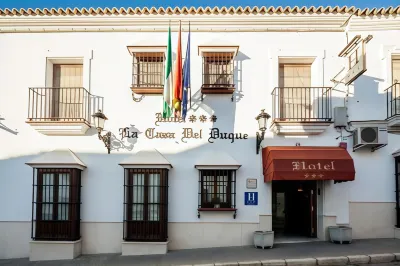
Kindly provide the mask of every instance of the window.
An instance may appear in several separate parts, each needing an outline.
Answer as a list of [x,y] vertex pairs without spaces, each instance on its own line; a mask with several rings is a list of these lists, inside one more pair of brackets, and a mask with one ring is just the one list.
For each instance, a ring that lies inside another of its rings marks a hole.
[[148,93],[153,93],[157,94],[163,92],[164,80],[164,52],[132,52],[133,57],[132,84],[132,91],[139,94]]
[[198,206],[200,210],[209,209],[217,210],[220,209],[235,209],[236,195],[236,170],[200,170],[199,187],[199,206]]
[[167,218],[168,204],[168,170],[164,169],[125,169],[125,202],[124,225],[124,240],[145,241],[167,241],[167,230],[168,222]]
[[207,52],[203,54],[203,66],[202,93],[233,93],[235,87],[234,80],[234,54],[231,52]]
[[33,183],[34,191],[34,197],[33,206],[34,210],[32,220],[33,225],[32,236],[33,240],[68,240],[72,241],[80,239],[80,198],[81,176],[81,171],[77,169],[50,169],[38,168],[34,177]]
[[280,87],[283,88],[280,93],[281,101],[281,112],[282,118],[299,120],[303,118],[309,118],[311,115],[311,93],[310,89],[311,85],[311,65],[291,64],[280,64],[279,69],[280,83]]

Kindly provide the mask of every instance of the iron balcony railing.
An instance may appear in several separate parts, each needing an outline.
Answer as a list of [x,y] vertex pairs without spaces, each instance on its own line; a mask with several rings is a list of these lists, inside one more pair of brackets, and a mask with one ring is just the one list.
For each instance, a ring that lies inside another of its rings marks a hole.
[[332,120],[332,112],[331,110],[332,106],[331,87],[275,87],[272,93],[272,106],[273,104],[272,117],[273,121],[290,122],[300,121],[301,122],[326,122]]
[[400,83],[395,83],[389,87],[384,91],[386,91],[387,101],[387,118],[390,118],[397,115],[400,115]]
[[90,126],[91,116],[94,110],[102,109],[102,98],[90,94],[85,88],[79,87],[38,87],[29,89],[28,122],[83,122],[89,124]]

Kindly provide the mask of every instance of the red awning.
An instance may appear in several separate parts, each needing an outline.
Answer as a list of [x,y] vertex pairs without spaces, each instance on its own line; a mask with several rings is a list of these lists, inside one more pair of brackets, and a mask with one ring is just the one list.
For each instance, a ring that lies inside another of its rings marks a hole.
[[355,174],[354,162],[347,150],[339,147],[306,147],[298,146],[292,147],[270,146],[262,149],[264,182],[269,182],[273,180],[325,180],[348,181],[354,180]]

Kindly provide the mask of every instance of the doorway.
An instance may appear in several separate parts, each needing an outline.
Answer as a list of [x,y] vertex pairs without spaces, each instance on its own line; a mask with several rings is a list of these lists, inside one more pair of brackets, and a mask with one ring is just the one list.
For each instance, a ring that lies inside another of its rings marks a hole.
[[299,237],[317,237],[317,181],[272,181],[272,226],[275,236],[280,237],[294,236]]
[[62,120],[73,121],[70,119],[79,119],[84,118],[85,110],[84,102],[86,97],[83,87],[83,64],[53,64],[53,89],[51,90],[52,102],[50,105],[50,112],[52,120]]

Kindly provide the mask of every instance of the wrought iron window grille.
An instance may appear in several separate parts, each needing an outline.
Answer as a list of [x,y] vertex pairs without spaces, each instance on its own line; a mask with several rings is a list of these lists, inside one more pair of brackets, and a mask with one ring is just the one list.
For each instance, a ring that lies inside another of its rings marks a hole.
[[133,94],[162,94],[164,85],[164,80],[165,72],[164,74],[165,64],[165,56],[164,52],[133,52],[132,73],[132,84],[131,89],[133,93],[132,97],[135,102],[139,102],[143,99],[143,95],[137,99]]
[[200,219],[200,212],[205,211],[232,211],[234,220],[236,217],[236,170],[199,170],[199,181],[198,202],[198,206],[197,215]]
[[70,168],[54,168],[50,169],[44,168],[33,168],[32,202],[31,239],[36,240],[63,241],[75,241],[81,239],[80,230],[80,217],[81,195],[81,170]]
[[168,240],[168,169],[161,169],[148,168],[144,169],[125,169],[124,184],[124,214],[123,239],[126,241],[161,242]]
[[232,94],[231,100],[233,103],[233,93],[235,89],[234,74],[234,70],[235,66],[234,61],[234,57],[233,53],[229,52],[209,52],[205,53],[202,59],[202,78],[201,97],[201,101],[203,101],[203,94]]

